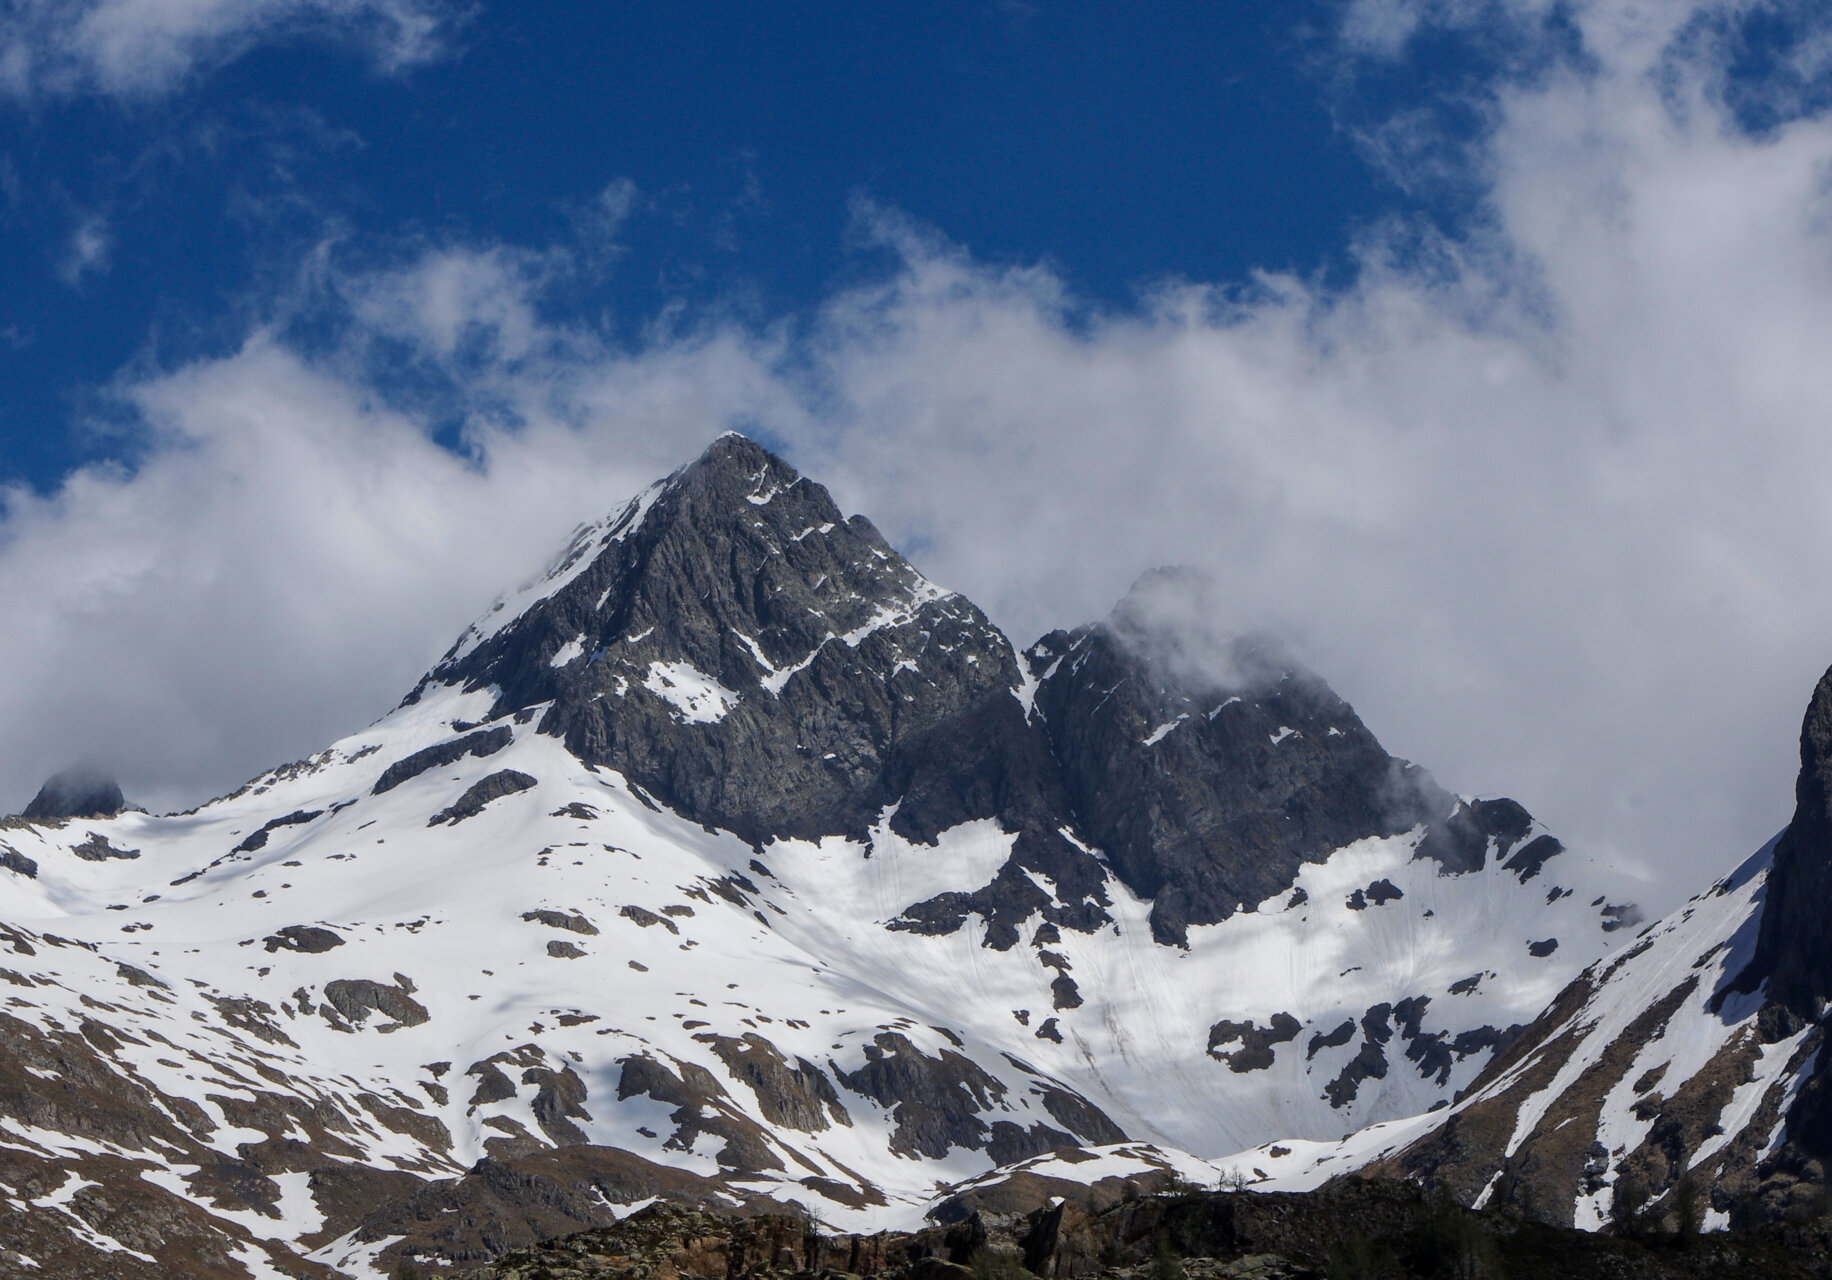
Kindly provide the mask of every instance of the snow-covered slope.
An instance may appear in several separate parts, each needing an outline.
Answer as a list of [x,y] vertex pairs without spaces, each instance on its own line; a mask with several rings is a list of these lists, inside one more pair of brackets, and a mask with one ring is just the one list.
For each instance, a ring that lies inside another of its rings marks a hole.
[[[556,565],[470,628],[400,708],[371,727],[190,813],[8,822],[0,830],[0,1240],[16,1270],[68,1275],[384,1275],[405,1255],[440,1268],[614,1216],[656,1195],[724,1204],[789,1199],[848,1229],[915,1221],[952,1188],[1010,1165],[1219,1174],[1211,1159],[1277,1138],[1323,1142],[1450,1101],[1630,919],[1607,876],[1557,844],[1512,802],[1456,800],[1384,752],[1341,699],[1282,658],[1232,685],[1160,667],[1117,620],[1019,652],[972,604],[923,580],[861,517],[842,518],[824,491],[742,437],[728,437],[614,517],[582,531]],[[1124,781],[1137,821],[1100,802],[1102,771]]]
[[1832,1157],[1832,1064],[1827,1063],[1824,1018],[1832,991],[1826,891],[1832,877],[1832,671],[1816,689],[1803,726],[1796,815],[1788,828],[1733,873],[1578,976],[1449,1110],[1371,1127],[1337,1143],[1268,1143],[1235,1159],[1266,1171],[1268,1186],[1299,1191],[1351,1170],[1418,1180],[1473,1205],[1502,1205],[1547,1220],[1592,1229],[1632,1214],[1678,1225],[1682,1184],[1689,1184],[1705,1226],[1743,1225],[1826,1212],[1826,1161]]

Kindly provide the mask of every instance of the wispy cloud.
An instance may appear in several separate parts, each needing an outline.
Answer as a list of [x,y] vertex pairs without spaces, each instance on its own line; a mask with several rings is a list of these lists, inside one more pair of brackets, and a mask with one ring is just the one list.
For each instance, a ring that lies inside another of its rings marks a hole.
[[397,70],[442,56],[464,11],[445,0],[10,0],[0,11],[0,90],[20,98],[90,93],[128,97],[152,97],[180,87],[195,74],[223,64],[263,41],[307,38],[332,40],[356,46],[384,70]]
[[78,287],[89,275],[105,273],[113,246],[113,238],[106,218],[100,215],[86,215],[79,220],[67,239],[65,254],[58,265],[58,276],[68,287]]

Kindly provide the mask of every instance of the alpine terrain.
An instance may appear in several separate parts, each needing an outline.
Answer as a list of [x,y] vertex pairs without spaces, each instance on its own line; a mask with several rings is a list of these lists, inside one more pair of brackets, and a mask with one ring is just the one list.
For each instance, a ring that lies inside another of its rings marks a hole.
[[1632,945],[1586,968],[1516,1040],[1489,1061],[1452,1109],[1375,1127],[1330,1148],[1292,1144],[1252,1156],[1285,1187],[1310,1187],[1346,1168],[1414,1180],[1470,1206],[1496,1207],[1546,1222],[1582,1227],[1695,1224],[1713,1228],[1824,1220],[1828,1213],[1826,1165],[1832,1158],[1832,1067],[1824,1023],[1832,988],[1832,676],[1830,670],[1815,689],[1801,731],[1796,813],[1787,828],[1737,869],[1669,917],[1641,931]]
[[1201,585],[1176,569],[1148,573],[1107,619],[1018,648],[969,601],[927,580],[871,526],[757,444],[732,434],[610,516],[580,531],[554,565],[470,626],[390,715],[187,814],[136,812],[103,777],[56,778],[0,836],[0,1274],[65,1277],[348,1277],[473,1269],[519,1246],[615,1221],[658,1199],[705,1211],[802,1211],[839,1232],[912,1229],[990,1204],[1222,1178],[1297,1188],[1363,1165],[1591,1225],[1626,1176],[1661,1196],[1686,1166],[1713,1180],[1713,1213],[1788,1202],[1817,1182],[1832,1115],[1816,1070],[1832,954],[1816,927],[1832,894],[1832,684],[1809,715],[1800,815],[1776,847],[1639,940],[1622,888],[1507,800],[1458,797],[1384,750],[1348,704],[1266,637],[1210,637],[1178,609]]

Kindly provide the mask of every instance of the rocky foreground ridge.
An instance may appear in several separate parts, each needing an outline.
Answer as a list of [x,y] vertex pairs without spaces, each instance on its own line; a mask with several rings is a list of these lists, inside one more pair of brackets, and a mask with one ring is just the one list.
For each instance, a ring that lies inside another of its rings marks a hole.
[[1705,1236],[1646,1224],[1619,1235],[1601,1236],[1431,1199],[1413,1185],[1349,1179],[1311,1193],[1208,1192],[1141,1195],[1134,1185],[1114,1204],[1063,1202],[1024,1214],[977,1211],[960,1221],[912,1232],[828,1236],[804,1218],[778,1215],[738,1218],[668,1205],[646,1208],[614,1227],[586,1232],[508,1254],[464,1280],[804,1280],[1021,1280],[1025,1276],[1114,1280],[1397,1280],[1716,1280],[1727,1275],[1802,1280],[1825,1276],[1832,1233],[1823,1220]]
[[1018,648],[971,603],[927,580],[863,520],[755,443],[731,436],[574,539],[559,561],[479,619],[389,716],[188,814],[146,815],[87,788],[54,787],[44,810],[0,824],[0,1267],[56,1276],[334,1277],[471,1269],[522,1245],[612,1223],[651,1199],[748,1214],[787,1205],[841,1232],[913,1227],[964,1202],[1168,1177],[1304,1186],[1393,1153],[1396,1126],[1454,1102],[1587,964],[1632,932],[1633,915],[1610,880],[1509,801],[1456,797],[1384,750],[1347,703],[1268,640],[1203,637],[1166,614],[1188,588],[1175,574],[1149,575],[1108,620]]

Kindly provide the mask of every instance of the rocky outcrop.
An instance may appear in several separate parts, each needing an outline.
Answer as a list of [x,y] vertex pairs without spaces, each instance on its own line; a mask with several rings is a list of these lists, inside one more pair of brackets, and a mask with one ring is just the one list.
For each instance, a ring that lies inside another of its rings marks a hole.
[[431,1017],[423,1005],[412,999],[412,986],[396,974],[396,985],[387,985],[368,979],[341,979],[324,984],[325,1004],[354,1024],[361,1026],[371,1012],[378,1012],[391,1021],[380,1025],[379,1030],[387,1031],[397,1026],[413,1026],[425,1023]]
[[819,1133],[836,1124],[851,1128],[852,1121],[825,1072],[802,1057],[792,1064],[774,1044],[754,1031],[737,1038],[710,1034],[700,1038],[711,1047],[735,1078],[744,1082],[754,1091],[763,1115],[768,1122],[807,1133]]
[[266,951],[273,952],[281,949],[310,954],[321,954],[344,944],[344,939],[333,930],[318,926],[294,925],[283,927],[262,940]]
[[1044,637],[1025,656],[1041,684],[1035,700],[1063,773],[1070,809],[1083,836],[1106,852],[1117,874],[1136,894],[1153,900],[1152,929],[1159,941],[1184,946],[1189,925],[1217,922],[1290,887],[1300,867],[1364,837],[1394,835],[1428,825],[1418,852],[1456,873],[1481,868],[1492,840],[1503,855],[1530,830],[1531,818],[1512,800],[1464,804],[1440,789],[1421,768],[1387,754],[1348,704],[1269,639],[1216,636],[1204,629],[1203,581],[1191,571],[1163,569],[1144,575],[1104,623]]
[[537,778],[509,768],[491,773],[471,786],[450,806],[436,813],[428,822],[428,826],[459,822],[478,815],[489,802],[538,786]]
[[115,847],[105,835],[91,832],[85,840],[73,846],[71,852],[79,859],[92,862],[102,862],[110,860],[131,860],[140,857],[140,850],[119,848]]
[[1765,981],[1767,998],[1804,1019],[1818,1020],[1832,998],[1832,932],[1826,925],[1832,918],[1832,670],[1827,671],[1815,688],[1800,731],[1800,768],[1795,785],[1796,807],[1792,820],[1775,847],[1755,954],[1739,984],[1746,991]]
[[388,766],[373,785],[372,794],[382,794],[432,769],[448,766],[468,756],[486,757],[508,746],[513,738],[512,730],[506,726],[497,726],[491,729],[475,732],[413,752]]
[[112,816],[122,811],[125,806],[124,794],[113,778],[93,767],[84,765],[63,770],[46,781],[19,816],[33,821],[53,821],[71,819],[93,819]]
[[[1348,704],[1266,638],[1218,638],[1201,631],[1201,587],[1186,571],[1154,570],[1102,624],[1046,637],[1023,656],[970,601],[931,585],[860,516],[844,517],[826,491],[753,442],[730,434],[613,518],[582,531],[517,616],[472,627],[422,683],[496,691],[490,719],[543,707],[539,724],[585,762],[615,769],[657,803],[753,842],[838,835],[868,843],[879,822],[918,843],[969,820],[991,818],[1016,835],[1011,860],[992,880],[909,905],[893,927],[928,934],[953,933],[972,915],[986,921],[986,945],[1009,949],[1034,917],[1086,933],[1109,922],[1106,870],[1087,848],[1100,849],[1128,889],[1153,901],[1153,936],[1182,946],[1190,925],[1216,922],[1291,885],[1300,867],[1360,838],[1426,828],[1417,851],[1454,873],[1474,870],[1525,841],[1532,819],[1513,801],[1459,802],[1415,766],[1387,755]],[[391,765],[377,789],[487,743],[476,732]],[[1560,846],[1540,840],[1519,870],[1530,877]]]
[[[579,758],[616,769],[668,807],[747,837],[849,835],[864,840],[884,809],[901,800],[896,829],[914,839],[1027,802],[1039,779],[1013,769],[1025,756],[1023,714],[1009,692],[1020,683],[1014,655],[1005,639],[970,602],[928,584],[861,516],[844,517],[824,489],[750,441],[731,434],[605,527],[589,530],[569,554],[582,566],[567,582],[496,634],[449,654],[432,679],[500,689],[496,714],[552,702],[539,727],[562,738]],[[1048,774],[1047,755],[1033,754],[1031,774]]]
[[1401,1183],[1353,1181],[1308,1194],[1192,1193],[1141,1195],[1137,1184],[1115,1189],[1098,1207],[1066,1198],[1027,1211],[986,1205],[942,1226],[865,1236],[828,1234],[804,1217],[777,1213],[744,1217],[658,1204],[613,1225],[511,1252],[461,1280],[788,1280],[792,1277],[854,1276],[880,1280],[968,1280],[989,1276],[1143,1280],[1197,1275],[1207,1280],[1321,1280],[1322,1276],[1451,1277],[1562,1280],[1574,1276],[1608,1276],[1623,1280],[1714,1280],[1730,1274],[1799,1280],[1823,1275],[1823,1256],[1832,1239],[1824,1223],[1704,1238],[1598,1236],[1460,1208]]

